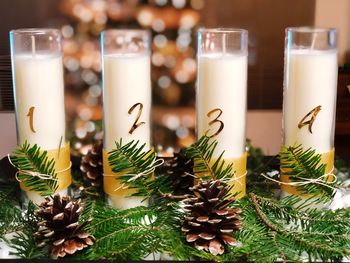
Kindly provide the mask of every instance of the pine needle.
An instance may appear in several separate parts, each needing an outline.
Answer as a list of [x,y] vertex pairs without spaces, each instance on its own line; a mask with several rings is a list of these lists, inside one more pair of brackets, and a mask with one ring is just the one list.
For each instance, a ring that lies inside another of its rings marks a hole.
[[[36,145],[32,146],[26,142],[24,144],[17,147],[14,152],[10,157],[12,162],[16,167],[19,171],[18,176],[18,178],[30,191],[34,191],[43,196],[49,196],[55,193],[58,187],[57,178],[55,171],[55,163],[54,159],[49,159],[47,155],[47,151],[41,152],[41,148]],[[20,171],[27,171],[36,172],[47,175],[51,175],[53,179],[42,179],[36,176],[26,175],[28,174],[22,174]]]

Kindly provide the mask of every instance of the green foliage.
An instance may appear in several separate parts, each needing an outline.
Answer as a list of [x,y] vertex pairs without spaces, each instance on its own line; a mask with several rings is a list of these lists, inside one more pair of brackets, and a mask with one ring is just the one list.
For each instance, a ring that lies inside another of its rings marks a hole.
[[[311,195],[319,198],[320,202],[323,201],[327,201],[333,198],[335,194],[334,186],[336,188],[336,182],[332,180],[333,181],[328,182],[321,177],[325,174],[326,164],[321,164],[321,154],[316,154],[316,150],[308,149],[304,151],[301,145],[291,147],[283,148],[279,156],[281,164],[281,169],[286,169],[285,174],[289,176],[292,182],[304,182],[307,180],[309,180],[307,184],[297,186],[297,190],[306,195]],[[319,179],[318,182],[313,181],[309,179]],[[318,183],[321,181],[323,183]]]
[[[279,201],[275,199],[261,197],[251,193],[249,198],[240,201],[240,205],[243,209],[244,226],[242,231],[238,233],[236,238],[242,243],[241,247],[233,249],[234,254],[245,255],[250,260],[260,262],[275,262],[278,258],[287,261],[301,261],[303,252],[307,254],[309,258],[336,261],[340,260],[344,257],[350,257],[350,209],[344,209],[334,211],[328,210],[306,209],[301,199],[294,197],[288,197]],[[299,207],[294,206],[299,203]],[[226,255],[230,259],[230,254]]]
[[[19,210],[20,217],[16,218],[16,220],[12,222],[14,228],[10,230],[8,229],[8,233],[16,231],[11,238],[4,238],[5,241],[14,252],[12,254],[20,258],[31,259],[36,259],[49,257],[47,251],[43,250],[42,248],[38,248],[36,242],[34,238],[34,234],[37,228],[37,219],[34,213],[37,207],[31,202],[29,202],[27,208],[26,212],[24,213]],[[8,219],[12,214],[7,214],[4,219]]]
[[[339,262],[344,257],[350,259],[350,209],[340,209],[335,211],[312,209],[309,205],[314,199],[303,200],[295,196],[291,196],[278,200],[265,194],[260,195],[260,188],[252,183],[249,196],[235,202],[233,206],[242,209],[243,228],[233,235],[238,241],[238,246],[230,246],[225,254],[217,256],[196,249],[187,243],[180,228],[184,212],[177,198],[173,198],[164,176],[153,176],[152,168],[156,155],[151,151],[144,151],[144,145],[139,146],[137,141],[122,145],[122,142],[116,144],[116,149],[112,151],[109,160],[114,172],[125,173],[120,178],[121,182],[133,187],[138,195],[147,196],[158,195],[158,202],[148,208],[142,206],[126,210],[116,210],[108,206],[100,194],[96,195],[84,193],[80,195],[85,204],[83,213],[80,218],[80,223],[91,221],[84,229],[96,238],[96,244],[76,254],[71,258],[86,260],[139,260],[153,253],[167,253],[176,260],[191,260],[196,259],[220,262],[224,261],[289,262],[313,261],[317,260]],[[16,252],[17,256],[28,259],[47,258],[47,251],[37,248],[33,237],[37,227],[37,220],[34,214],[35,206],[30,202],[25,215],[19,208],[18,189],[5,184],[0,186],[0,235]],[[232,165],[225,165],[221,155],[216,161],[212,158],[217,142],[211,142],[208,137],[204,137],[188,148],[185,155],[195,160],[194,172],[205,175],[209,179],[225,178],[232,175]],[[325,166],[319,164],[321,157],[311,150],[304,151],[299,147],[291,147],[282,152],[280,157],[284,164],[283,168],[292,169],[288,174],[296,181],[302,178],[317,178],[324,174]],[[17,161],[17,165],[29,162],[39,172],[41,167],[47,168],[48,159],[35,157],[28,153],[32,148],[28,146],[22,149],[21,162]],[[311,184],[300,187],[307,194],[320,195],[330,197],[334,194],[326,186]],[[254,173],[265,171],[267,165],[261,165],[262,159],[259,152],[255,152],[253,162],[249,165]],[[18,232],[12,240],[6,240],[5,234],[14,231]],[[139,173],[146,173],[135,180],[129,180]],[[32,168],[27,165],[25,169]],[[80,180],[74,180],[78,184]]]
[[[278,183],[267,179],[260,174],[265,173],[273,170],[270,166],[276,160],[276,156],[270,157],[267,161],[261,148],[255,147],[251,144],[250,140],[247,140],[248,157],[247,160],[247,191],[253,191],[262,195],[267,196],[273,196],[274,190],[279,188]],[[274,179],[278,180],[277,173]]]
[[196,142],[185,150],[185,155],[189,158],[194,159],[194,165],[193,170],[195,174],[201,174],[202,178],[221,179],[229,177],[230,178],[234,173],[233,168],[233,164],[226,165],[226,163],[223,159],[224,152],[221,153],[219,157],[214,159],[213,156],[214,151],[217,146],[218,142],[209,138],[210,137],[204,136]]
[[138,260],[150,254],[159,252],[164,250],[168,241],[168,235],[175,224],[176,216],[175,210],[171,209],[155,207],[147,208],[142,206],[126,210],[120,210],[112,209],[103,205],[95,203],[94,208],[95,213],[91,214],[91,209],[88,209],[86,212],[93,216],[93,222],[85,229],[95,236],[96,240],[96,244],[82,253],[78,258],[94,260],[98,259],[131,260]]
[[[56,191],[58,186],[57,179],[55,171],[55,161],[52,159],[51,161],[47,156],[47,151],[41,152],[41,148],[36,145],[32,146],[25,142],[24,144],[17,147],[14,152],[11,156],[11,160],[18,170],[18,179],[23,182],[26,187],[31,191],[37,192],[43,196],[47,196],[52,195]],[[26,174],[19,171],[26,171],[35,172],[47,175],[52,176],[52,179],[43,179],[36,176]]]
[[160,192],[169,192],[169,182],[165,176],[154,178],[156,155],[153,150],[144,151],[145,144],[139,146],[139,141],[132,141],[124,145],[122,143],[121,139],[120,142],[116,142],[116,149],[111,151],[108,159],[113,172],[122,174],[118,178],[122,184],[136,191],[131,196],[138,196],[149,197]]
[[19,196],[19,193],[15,187],[12,186],[15,184],[9,184],[5,182],[0,182],[0,208],[1,206],[0,213],[0,239],[3,239],[6,234],[16,231],[21,228],[22,211],[19,207],[19,200],[15,197]]

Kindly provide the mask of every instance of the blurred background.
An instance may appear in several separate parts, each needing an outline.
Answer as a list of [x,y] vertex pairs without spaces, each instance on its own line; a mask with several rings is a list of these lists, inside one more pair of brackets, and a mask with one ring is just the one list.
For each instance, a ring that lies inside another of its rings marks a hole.
[[86,152],[89,146],[94,140],[102,138],[101,73],[101,65],[99,39],[100,32],[109,28],[142,28],[150,30],[153,36],[152,49],[153,121],[153,143],[158,151],[170,153],[195,141],[195,108],[196,52],[196,30],[200,27],[229,27],[244,28],[249,31],[248,111],[247,135],[254,145],[262,147],[267,154],[275,154],[279,149],[280,141],[283,76],[284,29],[289,26],[315,26],[336,27],[339,31],[339,67],[338,106],[336,140],[338,153],[343,152],[349,154],[350,134],[350,72],[348,68],[350,45],[350,0],[263,0],[86,0],[0,0],[0,141],[4,154],[9,144],[15,144],[12,84],[10,64],[8,32],[12,29],[27,27],[52,27],[61,29],[64,40],[63,44],[66,90],[67,133],[76,154]]

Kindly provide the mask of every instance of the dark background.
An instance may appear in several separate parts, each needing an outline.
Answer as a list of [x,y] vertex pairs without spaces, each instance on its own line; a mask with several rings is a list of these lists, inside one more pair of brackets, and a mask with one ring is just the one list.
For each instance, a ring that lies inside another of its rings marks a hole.
[[[248,84],[248,109],[280,109],[282,104],[283,66],[284,31],[287,26],[313,25],[315,9],[315,0],[263,0],[206,0],[204,7],[201,11],[201,17],[200,26],[211,27],[237,27],[249,30],[249,61]],[[27,27],[58,27],[70,20],[60,11],[59,5],[61,0],[0,0],[0,87],[1,97],[0,110],[13,110],[12,85],[10,68],[8,32],[12,29]]]

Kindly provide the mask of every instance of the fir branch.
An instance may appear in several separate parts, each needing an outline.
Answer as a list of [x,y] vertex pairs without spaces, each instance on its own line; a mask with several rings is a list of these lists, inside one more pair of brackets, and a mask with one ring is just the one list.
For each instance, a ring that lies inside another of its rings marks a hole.
[[3,239],[6,234],[16,231],[20,229],[21,229],[22,225],[21,226],[22,213],[19,207],[19,203],[16,200],[12,195],[7,195],[10,193],[3,191],[5,192],[0,192],[0,208],[1,206],[0,213],[0,239]]
[[[281,164],[281,168],[286,170],[285,174],[289,176],[292,182],[306,182],[302,179],[319,179],[325,175],[326,164],[321,164],[321,154],[316,154],[316,151],[310,148],[304,151],[301,145],[291,147],[287,147],[283,148],[279,155],[280,160]],[[320,202],[328,201],[334,197],[335,193],[336,181],[328,182],[325,180],[320,184],[314,181],[310,181],[306,184],[297,186],[297,190],[303,194],[318,197]]]
[[84,209],[80,217],[79,218],[79,223],[83,224],[82,223],[93,220],[94,216],[95,218],[96,213],[98,213],[100,209],[106,209],[106,204],[104,200],[92,198],[86,198],[88,199],[84,199]]
[[116,149],[111,151],[108,159],[114,173],[120,173],[117,179],[123,184],[136,191],[131,196],[138,196],[149,197],[160,192],[169,192],[169,183],[166,177],[162,176],[154,178],[154,169],[155,171],[154,163],[156,159],[156,153],[152,150],[144,151],[146,144],[139,146],[139,141],[132,141],[124,145],[122,143],[122,139],[120,142],[116,142]]
[[219,179],[227,177],[232,177],[234,173],[233,168],[233,163],[226,165],[225,161],[223,160],[223,156],[224,152],[220,154],[220,156],[216,158],[213,158],[214,151],[217,146],[218,142],[213,140],[206,136],[200,137],[200,139],[185,150],[185,155],[189,158],[194,160],[194,165],[193,170],[195,174],[200,174],[203,178],[212,179]]
[[[297,258],[304,250],[311,258],[320,258],[323,260],[337,260],[345,256],[349,256],[350,254],[348,247],[350,243],[350,228],[348,223],[343,224],[343,230],[339,234],[339,230],[328,223],[318,224],[311,223],[305,218],[303,222],[297,221],[291,225],[290,218],[296,216],[297,212],[292,215],[285,215],[282,217],[275,212],[275,210],[271,210],[266,197],[264,202],[260,203],[262,198],[258,197],[251,192],[250,197],[255,211],[258,218],[265,226],[269,234],[273,233],[274,240],[278,245],[279,255],[282,251],[286,257],[293,259]],[[332,211],[328,212],[318,211],[320,210],[304,211],[310,218],[319,217],[325,217],[324,213],[328,216],[332,215],[334,219],[335,215]],[[287,214],[285,210],[283,214]]]
[[155,152],[152,150],[144,151],[146,144],[139,146],[139,141],[132,141],[124,145],[123,144],[121,139],[119,142],[116,142],[116,149],[110,152],[109,161],[112,167],[112,171],[116,173],[138,174],[147,170],[153,162],[155,158]]
[[[55,171],[55,162],[52,158],[50,161],[47,155],[47,151],[43,151],[41,154],[41,149],[36,145],[32,146],[25,142],[24,144],[17,147],[14,152],[11,156],[11,160],[18,170],[18,179],[22,181],[27,188],[31,191],[37,192],[43,196],[48,196],[54,194],[58,187],[57,178]],[[21,173],[21,171],[27,171],[36,172],[47,175],[51,175],[53,179],[42,179],[36,176],[33,176]]]
[[169,222],[173,223],[173,213],[169,210],[164,210],[160,211],[159,208],[153,208],[139,207],[122,211],[111,209],[104,209],[100,207],[88,229],[96,238],[96,244],[87,250],[83,256],[86,259],[118,259],[120,260],[131,259],[135,260],[140,259],[147,255],[161,250],[164,246],[163,234],[169,226]]
[[34,237],[34,233],[36,232],[37,226],[37,219],[35,215],[35,211],[38,207],[33,203],[29,201],[26,212],[22,215],[22,219],[20,220],[21,228],[17,230],[13,238],[6,240],[8,244],[14,251],[12,254],[20,258],[27,259],[33,259],[48,258],[48,251],[42,249],[38,247],[36,241]]

